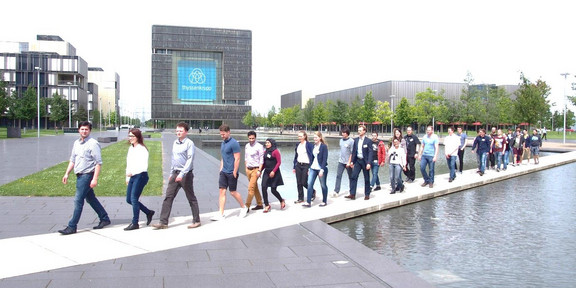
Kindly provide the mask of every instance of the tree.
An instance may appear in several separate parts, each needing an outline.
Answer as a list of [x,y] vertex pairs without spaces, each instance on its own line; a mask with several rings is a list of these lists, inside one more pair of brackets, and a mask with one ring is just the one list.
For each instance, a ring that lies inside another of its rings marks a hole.
[[309,99],[306,104],[303,111],[303,121],[304,121],[306,125],[311,125],[313,122],[314,121],[313,116],[314,105],[314,101],[313,99]]
[[324,103],[320,102],[314,106],[313,113],[313,125],[315,126],[319,125],[321,126],[317,129],[321,131],[322,131],[322,124],[324,124],[328,122],[328,111],[325,106]]
[[435,121],[441,122],[445,122],[448,120],[447,113],[448,110],[446,104],[446,100],[443,95],[444,91],[437,93],[429,88],[427,90],[416,94],[415,109],[414,108],[416,122],[421,125],[428,125]]
[[269,111],[266,118],[266,126],[273,126],[273,122],[272,120],[274,116],[275,116],[277,112],[276,113],[276,108],[273,106],[272,106]]
[[68,119],[68,102],[58,94],[56,92],[52,97],[49,102],[50,108],[50,119],[55,122],[55,126],[61,126],[62,122]]
[[389,101],[381,102],[383,101],[377,101],[376,105],[375,114],[377,121],[384,123],[389,123],[391,119],[392,115],[392,112]]
[[373,96],[372,95],[372,90],[365,95],[361,111],[361,120],[370,123],[377,121],[378,119],[376,116],[376,102]]
[[[72,121],[74,122],[78,122],[85,121],[87,118],[87,112],[85,108],[81,106],[77,109],[77,110],[72,116]],[[128,123],[130,122],[130,118],[126,116],[123,116],[122,123]]]
[[399,104],[396,108],[396,109],[394,117],[394,123],[399,126],[403,127],[411,125],[414,121],[414,115],[413,108],[410,104],[406,98],[402,98]]
[[251,128],[255,126],[255,118],[252,113],[252,111],[247,111],[247,112],[243,118],[241,122],[246,126]]
[[348,121],[346,122],[352,125],[357,125],[361,120],[361,114],[362,106],[361,101],[359,95],[357,95],[350,105],[348,116]]
[[0,79],[0,117],[4,116],[4,115],[6,111],[9,106],[9,96],[8,83],[5,81],[1,81]]
[[550,93],[550,88],[545,81],[538,79],[535,84],[528,80],[521,72],[520,77],[519,89],[515,91],[516,99],[514,102],[515,119],[521,122],[525,122],[533,124],[544,120],[546,114],[550,109],[549,101],[547,99]]
[[330,105],[329,108],[331,116],[331,121],[336,123],[339,127],[344,124],[347,123],[348,118],[349,108],[348,104],[344,102],[341,100],[337,100],[335,104]]
[[19,127],[21,127],[21,120],[31,120],[35,118],[37,114],[37,99],[36,90],[30,86],[24,93],[22,97],[18,97],[17,91],[13,91],[12,95],[8,103],[10,108],[8,114],[9,118],[15,120],[19,120]]

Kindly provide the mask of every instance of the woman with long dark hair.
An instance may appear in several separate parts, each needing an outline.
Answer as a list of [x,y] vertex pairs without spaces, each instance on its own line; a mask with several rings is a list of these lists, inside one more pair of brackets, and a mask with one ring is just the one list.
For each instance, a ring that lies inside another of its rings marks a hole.
[[126,202],[132,205],[133,211],[133,216],[131,224],[127,227],[123,229],[127,231],[139,229],[139,223],[138,225],[140,211],[144,212],[147,217],[146,225],[149,225],[155,212],[155,211],[149,209],[140,202],[139,199],[145,186],[148,182],[149,178],[147,171],[149,154],[148,149],[144,143],[142,134],[139,129],[134,128],[129,131],[128,141],[130,145],[127,156],[126,177],[127,191]]
[[281,209],[285,209],[285,201],[277,190],[277,187],[283,185],[283,179],[280,171],[281,159],[281,154],[277,148],[276,141],[271,138],[267,138],[265,144],[266,150],[264,156],[263,170],[261,174],[262,176],[262,194],[265,206],[263,212],[266,213],[270,212],[271,208],[268,199],[268,187],[270,187],[273,195],[280,201],[281,205]]

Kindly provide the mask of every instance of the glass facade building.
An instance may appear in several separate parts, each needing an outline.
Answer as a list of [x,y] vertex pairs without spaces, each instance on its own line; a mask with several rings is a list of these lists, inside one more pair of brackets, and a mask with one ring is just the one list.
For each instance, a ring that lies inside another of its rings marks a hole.
[[243,128],[242,119],[251,108],[249,104],[251,97],[252,43],[251,31],[241,30],[153,25],[152,30],[152,68],[151,115],[158,128],[174,128],[177,122],[185,121],[195,128],[216,128],[224,122],[234,128]]

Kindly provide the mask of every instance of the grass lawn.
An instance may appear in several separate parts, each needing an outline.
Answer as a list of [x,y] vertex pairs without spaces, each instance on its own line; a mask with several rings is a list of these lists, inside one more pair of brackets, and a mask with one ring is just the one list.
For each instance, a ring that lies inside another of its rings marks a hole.
[[[75,192],[76,178],[72,171],[67,185],[62,184],[61,180],[69,162],[66,161],[39,172],[22,178],[7,184],[0,186],[0,196],[73,196]],[[122,141],[103,148],[102,153],[103,162],[102,169],[95,192],[97,196],[126,196],[126,191],[125,174],[128,145],[126,141]],[[162,189],[163,180],[162,169],[162,143],[159,141],[144,141],[149,150],[149,164],[148,171],[150,179],[144,190],[142,195],[162,195]]]
[[[47,129],[42,129],[41,127],[40,132],[40,136],[49,136],[62,135],[63,132],[61,130]],[[26,131],[23,130],[25,129],[21,129],[21,134],[22,138],[37,137],[37,130],[35,129],[26,129]],[[7,128],[5,127],[0,127],[0,139],[7,139]],[[147,134],[151,135],[151,138],[159,138],[161,137],[161,133],[155,132],[145,132],[142,134],[146,135]],[[92,132],[96,132],[100,131],[99,129],[95,128],[93,128]],[[128,130],[122,130],[120,131],[125,131],[126,134]]]

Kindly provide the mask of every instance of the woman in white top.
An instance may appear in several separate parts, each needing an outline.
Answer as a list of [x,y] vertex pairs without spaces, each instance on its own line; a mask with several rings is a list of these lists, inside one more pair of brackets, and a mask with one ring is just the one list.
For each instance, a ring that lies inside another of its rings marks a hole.
[[127,156],[126,174],[127,194],[126,201],[133,206],[133,216],[131,224],[127,227],[123,229],[127,231],[139,229],[139,223],[138,225],[140,211],[144,212],[147,217],[146,225],[149,225],[155,212],[155,211],[149,209],[140,202],[139,199],[145,186],[148,182],[149,178],[147,171],[149,154],[148,150],[143,141],[142,132],[138,129],[134,128],[130,130],[128,140],[130,145]]

